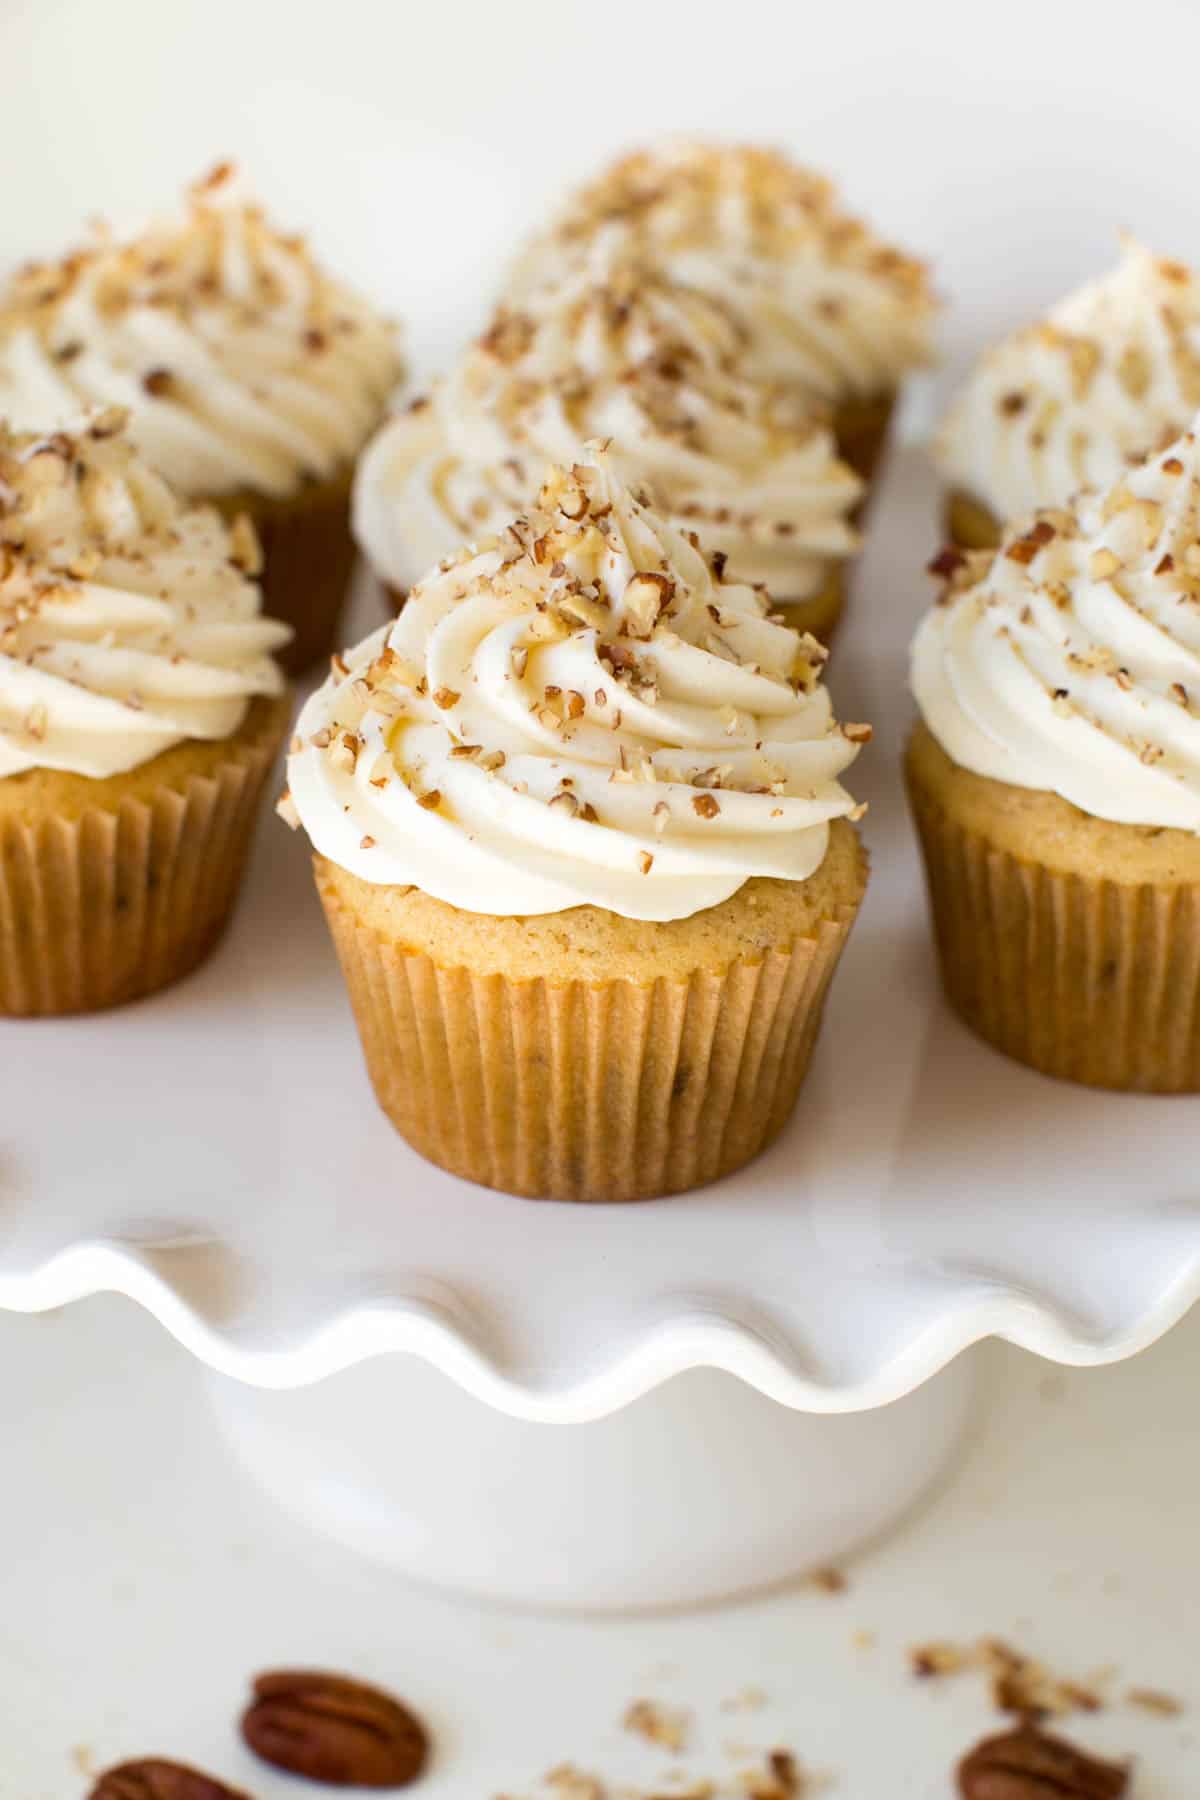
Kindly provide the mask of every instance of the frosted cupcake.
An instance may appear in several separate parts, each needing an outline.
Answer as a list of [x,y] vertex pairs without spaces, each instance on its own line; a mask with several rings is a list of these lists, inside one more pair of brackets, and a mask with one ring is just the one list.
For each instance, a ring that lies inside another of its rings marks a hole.
[[1080,489],[1104,487],[1119,480],[1127,468],[1187,428],[1200,401],[1200,277],[1182,263],[1155,256],[1136,242],[1126,240],[1117,268],[1058,303],[1043,322],[1019,331],[984,355],[949,411],[938,436],[937,458],[948,489],[947,520],[950,537],[963,548],[992,548],[1000,541],[1001,523],[1042,507],[1061,507]]
[[496,540],[453,559],[416,586],[398,620],[361,644],[303,710],[283,809],[313,840],[317,883],[343,967],[378,1100],[394,1124],[421,1153],[457,1174],[519,1195],[582,1201],[640,1199],[690,1188],[739,1167],[773,1138],[790,1114],[810,1057],[828,985],[865,888],[866,862],[851,820],[859,810],[838,780],[870,730],[836,724],[820,678],[821,646],[772,621],[756,591],[730,582],[623,484],[608,457],[593,449],[594,461],[552,473],[535,506]]
[[579,270],[542,312],[504,311],[429,399],[384,427],[359,466],[354,495],[355,530],[368,559],[393,591],[402,594],[433,564],[467,541],[498,532],[535,497],[549,462],[571,462],[589,439],[609,439],[627,480],[648,486],[656,507],[675,529],[695,530],[705,553],[723,556],[730,579],[767,587],[790,624],[828,638],[842,608],[844,563],[859,541],[850,521],[862,483],[838,457],[831,434],[818,423],[797,421],[785,394],[748,380],[738,372],[744,334],[720,302],[632,264],[598,281],[590,270]]
[[657,262],[671,277],[710,294],[739,317],[746,336],[746,372],[756,380],[789,385],[809,404],[829,408],[841,455],[867,480],[877,465],[896,395],[907,374],[930,361],[936,305],[924,265],[877,238],[870,228],[844,211],[833,183],[773,150],[684,140],[624,156],[571,198],[559,219],[526,249],[513,275],[511,298],[520,304],[559,285],[579,253],[611,262],[635,253]]
[[263,783],[287,726],[285,681],[272,655],[290,636],[287,627],[261,616],[254,532],[244,521],[230,531],[214,510],[184,507],[127,443],[121,413],[109,413],[78,430],[41,438],[0,429],[0,1015],[43,1015],[94,1010],[142,997],[190,972],[215,945],[234,903]]
[[231,167],[223,165],[190,192],[184,216],[125,242],[104,238],[56,263],[27,266],[0,292],[0,414],[21,429],[43,430],[67,423],[87,407],[118,404],[130,409],[132,439],[147,459],[185,498],[216,504],[231,522],[243,512],[252,518],[265,554],[263,579],[267,610],[294,626],[287,665],[298,670],[332,649],[353,565],[348,499],[354,459],[381,420],[400,369],[392,328],[363,299],[319,269],[301,239],[280,233],[243,197]]
[[969,1025],[1008,1054],[1049,1073],[1100,1087],[1169,1092],[1200,1090],[1200,461],[1194,429],[1103,493],[1079,497],[1066,511],[1042,511],[1006,536],[999,552],[960,557],[943,596],[917,632],[912,682],[922,717],[906,757],[909,789],[925,855],[943,977],[950,1000]]

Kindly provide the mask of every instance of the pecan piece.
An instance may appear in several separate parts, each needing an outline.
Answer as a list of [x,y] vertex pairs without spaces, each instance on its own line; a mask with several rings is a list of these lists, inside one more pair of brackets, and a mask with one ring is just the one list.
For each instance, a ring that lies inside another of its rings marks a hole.
[[967,556],[955,546],[945,546],[927,565],[927,572],[936,577],[948,578],[967,565]]
[[204,1773],[165,1759],[149,1758],[126,1762],[103,1773],[91,1791],[89,1800],[249,1800],[245,1794]]
[[357,1680],[320,1671],[284,1670],[260,1674],[253,1682],[254,1698],[242,1718],[242,1735],[249,1748],[263,1760],[288,1771],[327,1784],[381,1789],[405,1786],[423,1771],[430,1745],[423,1725],[405,1706],[382,1690]]
[[964,1758],[957,1770],[959,1791],[964,1800],[1121,1800],[1128,1790],[1129,1768],[1090,1756],[1063,1739],[1024,1725],[1019,1730],[985,1739]]

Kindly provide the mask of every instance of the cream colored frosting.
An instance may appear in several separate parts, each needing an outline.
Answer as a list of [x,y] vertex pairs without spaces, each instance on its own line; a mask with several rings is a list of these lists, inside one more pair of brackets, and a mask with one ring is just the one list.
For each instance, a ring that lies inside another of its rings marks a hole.
[[993,558],[963,558],[944,595],[919,628],[914,647],[911,681],[925,722],[951,758],[967,770],[1024,788],[1052,791],[1098,819],[1200,832],[1200,455],[1196,446],[1200,418],[1185,435],[1101,494],[1081,494],[1068,512],[1043,511],[1008,538]]
[[951,408],[938,436],[937,457],[947,480],[986,505],[1001,522],[1013,519],[1039,506],[1061,506],[1080,488],[1104,486],[1118,479],[1128,465],[1185,428],[1200,402],[1200,275],[1183,264],[1162,258],[1129,239],[1114,270],[1055,305],[1044,322],[1020,331],[985,354]]
[[126,242],[103,239],[59,262],[24,267],[0,294],[0,415],[21,429],[44,430],[64,425],[88,407],[127,406],[134,442],[159,471],[185,495],[204,497],[242,490],[286,497],[308,481],[328,479],[347,467],[378,422],[401,370],[392,329],[362,298],[318,269],[302,240],[278,233],[245,197],[226,164],[190,191],[185,216]]
[[849,396],[891,392],[911,369],[930,361],[935,303],[924,266],[878,238],[865,224],[846,213],[830,181],[768,149],[683,140],[627,155],[574,196],[553,226],[525,249],[512,276],[510,296],[517,305],[558,288],[581,253],[602,264],[637,255],[656,261],[670,276],[709,294],[736,313],[747,333],[746,368],[755,378],[794,383],[811,397],[835,403]]
[[501,537],[437,569],[413,591],[399,619],[358,646],[304,708],[288,769],[291,814],[325,856],[374,884],[411,884],[463,910],[504,915],[542,914],[590,902],[631,919],[683,918],[726,899],[754,875],[803,881],[825,857],[830,820],[858,812],[838,779],[870,730],[836,724],[818,674],[825,654],[816,642],[772,621],[755,589],[722,581],[696,549],[623,484],[610,457],[593,445],[589,463],[552,471],[535,507]]
[[127,442],[123,414],[102,414],[73,433],[22,435],[0,426],[0,778],[38,767],[100,778],[131,770],[184,739],[222,739],[237,730],[254,695],[279,695],[285,684],[271,653],[290,638],[290,628],[261,616],[259,590],[249,574],[257,567],[258,544],[244,519],[231,531],[213,509],[183,506]]
[[589,274],[563,288],[552,307],[539,313],[504,311],[425,404],[394,419],[371,445],[360,466],[355,485],[355,524],[360,543],[375,568],[394,586],[406,590],[430,564],[468,540],[499,531],[535,494],[549,462],[570,462],[590,439],[608,439],[628,480],[646,485],[673,527],[696,529],[705,551],[725,554],[731,578],[765,585],[781,603],[807,598],[820,588],[832,563],[849,555],[859,542],[848,518],[862,486],[821,424],[796,420],[784,395],[743,379],[737,368],[743,339],[736,322],[716,301],[639,266],[628,266],[599,283]]

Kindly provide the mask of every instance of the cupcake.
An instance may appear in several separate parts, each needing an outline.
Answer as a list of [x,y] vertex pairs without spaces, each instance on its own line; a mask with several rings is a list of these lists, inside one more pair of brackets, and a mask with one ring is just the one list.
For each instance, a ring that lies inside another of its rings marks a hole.
[[134,451],[117,410],[75,430],[38,438],[0,427],[0,1016],[87,1012],[140,998],[188,974],[212,949],[231,914],[262,788],[286,727],[288,706],[284,679],[272,655],[289,637],[288,628],[261,615],[253,531],[244,521],[230,530],[214,510],[183,505]]
[[883,242],[863,223],[844,212],[833,183],[772,150],[685,140],[624,156],[570,199],[561,217],[526,249],[514,271],[510,296],[517,302],[559,285],[581,252],[617,261],[635,251],[657,262],[671,277],[709,293],[737,315],[747,336],[747,371],[754,379],[791,386],[809,404],[828,408],[842,457],[868,481],[878,464],[897,391],[908,373],[930,361],[935,304],[924,265]]
[[629,264],[601,278],[580,270],[541,311],[503,311],[428,400],[393,420],[374,441],[360,464],[354,491],[354,527],[366,557],[395,594],[405,593],[431,565],[467,541],[498,533],[536,497],[548,463],[570,463],[590,439],[608,439],[626,480],[648,487],[655,506],[675,529],[696,531],[703,552],[724,556],[729,579],[767,587],[790,624],[828,638],[842,606],[844,563],[859,541],[849,519],[863,487],[821,424],[797,419],[785,393],[746,379],[739,369],[743,333],[722,303],[650,269]]
[[636,1200],[692,1188],[738,1168],[773,1139],[790,1114],[817,1035],[826,991],[864,890],[867,866],[852,821],[859,811],[838,780],[870,728],[836,725],[820,677],[822,647],[773,620],[756,590],[732,582],[623,483],[611,458],[593,445],[590,462],[552,471],[534,506],[498,538],[446,562],[415,587],[398,619],[358,646],[304,708],[289,761],[284,814],[310,834],[317,880],[381,1107],[417,1151],[456,1174],[518,1195],[580,1201]]
[[300,239],[280,233],[242,196],[230,165],[223,165],[190,192],[184,217],[126,241],[104,238],[56,263],[26,266],[0,294],[0,414],[19,428],[39,431],[64,424],[89,407],[126,406],[136,447],[184,498],[216,505],[230,522],[245,513],[255,525],[263,550],[265,608],[294,627],[284,663],[299,670],[333,649],[353,564],[348,500],[354,459],[382,419],[400,370],[392,329],[364,300],[320,270]]
[[1196,427],[1102,493],[1080,495],[1067,510],[1043,510],[1006,535],[999,552],[960,555],[941,599],[919,628],[913,652],[913,685],[921,717],[907,752],[908,787],[924,853],[944,985],[953,1007],[976,1032],[1013,1057],[1047,1073],[1095,1086],[1168,1093],[1200,1090],[1200,461]]
[[1158,257],[1134,241],[1126,239],[1117,268],[1057,304],[1043,322],[1021,330],[985,354],[950,409],[938,436],[936,455],[947,489],[947,523],[950,537],[963,548],[993,548],[1000,542],[1002,523],[1043,507],[1061,507],[1079,490],[1116,484],[1129,466],[1186,430],[1200,401],[1200,276],[1183,264]]

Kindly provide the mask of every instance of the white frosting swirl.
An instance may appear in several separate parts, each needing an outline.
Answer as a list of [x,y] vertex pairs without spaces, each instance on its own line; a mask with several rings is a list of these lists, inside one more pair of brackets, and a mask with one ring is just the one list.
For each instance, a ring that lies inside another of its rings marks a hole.
[[281,694],[284,680],[271,654],[291,636],[289,627],[261,616],[259,590],[245,571],[257,567],[257,543],[244,520],[230,531],[214,510],[183,507],[162,480],[140,461],[125,438],[123,415],[103,415],[76,431],[39,439],[0,428],[0,778],[40,767],[100,778],[131,770],[184,739],[224,739],[240,726],[252,696]]
[[1200,457],[1196,421],[1184,436],[1104,493],[1079,495],[1068,513],[1045,511],[1008,539],[994,557],[967,558],[917,632],[912,663],[913,689],[926,724],[953,761],[970,771],[1024,788],[1054,792],[1096,818],[1200,832]]
[[825,654],[816,642],[772,621],[754,589],[720,581],[699,553],[622,484],[609,457],[593,446],[593,463],[552,472],[535,509],[500,538],[437,570],[414,590],[398,620],[360,645],[304,708],[288,769],[291,803],[319,852],[371,883],[413,885],[465,911],[515,916],[555,912],[588,902],[635,919],[679,919],[719,903],[756,875],[803,881],[824,859],[830,819],[858,813],[838,778],[870,730],[836,725],[818,673]]
[[1200,404],[1200,276],[1182,264],[1156,256],[1136,242],[1126,240],[1117,268],[1058,303],[1041,324],[1019,331],[985,354],[949,411],[939,433],[936,456],[948,481],[984,504],[1002,522],[1042,506],[1061,506],[1078,490],[1115,482],[1130,463],[1183,430]]
[[503,312],[424,405],[397,418],[376,438],[360,465],[355,484],[355,522],[358,539],[376,570],[394,586],[405,590],[434,562],[467,541],[500,531],[533,497],[549,463],[573,461],[589,439],[610,439],[627,480],[646,485],[673,526],[697,530],[705,551],[726,554],[731,578],[766,585],[779,602],[806,599],[821,588],[832,562],[850,555],[858,541],[848,516],[861,494],[860,480],[837,457],[832,437],[819,423],[797,420],[781,393],[748,381],[737,371],[744,338],[736,322],[716,301],[633,264],[599,282],[586,270],[540,312]]
[[27,266],[0,293],[0,415],[21,429],[44,430],[64,425],[88,407],[119,405],[131,410],[133,441],[155,468],[183,493],[202,498],[244,489],[282,497],[346,468],[378,421],[401,370],[392,329],[364,300],[317,268],[301,239],[280,234],[241,195],[227,165],[191,191],[183,220],[154,227],[131,242],[101,241],[56,263]]
[[878,239],[865,224],[844,212],[831,182],[771,150],[682,140],[625,156],[571,199],[557,222],[524,250],[511,279],[510,298],[518,305],[560,286],[581,252],[602,263],[637,255],[655,262],[673,278],[712,296],[736,315],[747,333],[746,371],[756,379],[791,382],[809,397],[828,402],[893,391],[906,373],[930,360],[935,305],[924,266]]

